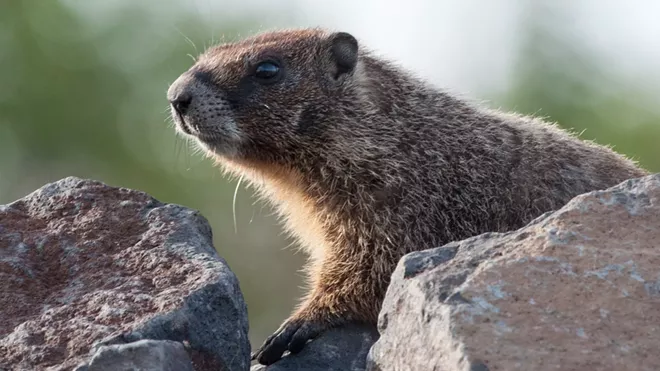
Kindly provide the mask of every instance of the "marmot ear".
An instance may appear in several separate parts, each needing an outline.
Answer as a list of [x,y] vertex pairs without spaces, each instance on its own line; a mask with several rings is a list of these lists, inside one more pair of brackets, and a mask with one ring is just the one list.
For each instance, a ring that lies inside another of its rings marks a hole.
[[348,33],[344,32],[337,32],[329,35],[331,58],[335,66],[332,76],[337,79],[344,74],[351,72],[357,64],[358,58],[358,43],[355,37]]

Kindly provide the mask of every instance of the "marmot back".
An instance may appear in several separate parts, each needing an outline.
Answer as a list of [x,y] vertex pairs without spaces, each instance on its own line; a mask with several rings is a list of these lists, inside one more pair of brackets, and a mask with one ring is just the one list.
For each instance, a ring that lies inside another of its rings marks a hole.
[[534,118],[492,111],[452,96],[364,49],[351,34],[314,29],[271,32],[208,49],[169,89],[168,96],[179,132],[192,136],[225,170],[248,179],[279,210],[287,228],[311,254],[308,267],[310,291],[298,309],[253,356],[266,365],[277,361],[286,349],[295,354],[320,332],[353,320],[375,324],[391,273],[402,256],[408,252],[430,248],[489,231],[506,231],[519,228],[544,212],[558,208],[578,194],[615,185],[627,179],[647,174],[634,163],[606,147],[581,140],[553,125]]

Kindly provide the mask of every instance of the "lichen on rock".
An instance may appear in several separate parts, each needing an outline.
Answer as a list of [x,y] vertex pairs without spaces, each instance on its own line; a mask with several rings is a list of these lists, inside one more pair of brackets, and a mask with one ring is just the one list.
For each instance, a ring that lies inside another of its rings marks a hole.
[[0,280],[4,283],[0,295],[0,369],[69,369],[88,360],[96,349],[104,344],[120,344],[144,339],[169,340],[185,343],[196,370],[208,369],[245,370],[249,369],[249,352],[247,310],[236,277],[213,248],[211,228],[198,212],[181,206],[161,203],[143,192],[109,186],[99,182],[70,177],[47,185],[19,200],[0,207]]

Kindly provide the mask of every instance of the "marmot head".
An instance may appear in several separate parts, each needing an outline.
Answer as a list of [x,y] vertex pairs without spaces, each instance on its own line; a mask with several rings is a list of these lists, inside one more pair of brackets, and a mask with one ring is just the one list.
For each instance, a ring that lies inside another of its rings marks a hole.
[[285,161],[289,155],[304,156],[306,149],[324,145],[323,130],[329,123],[324,118],[337,104],[338,100],[348,99],[356,89],[352,80],[358,61],[358,43],[354,37],[344,32],[329,32],[317,29],[269,32],[237,42],[212,47],[200,56],[195,64],[171,85],[167,94],[178,131],[196,138],[200,145],[221,158],[242,161],[276,162]]

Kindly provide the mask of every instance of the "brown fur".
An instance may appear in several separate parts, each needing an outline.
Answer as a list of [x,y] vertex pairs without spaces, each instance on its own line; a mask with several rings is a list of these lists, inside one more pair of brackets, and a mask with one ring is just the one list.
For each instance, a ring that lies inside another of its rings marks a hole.
[[[210,49],[170,88],[170,100],[183,91],[193,92],[194,99],[186,115],[176,115],[180,129],[185,121],[203,146],[231,173],[246,177],[279,210],[287,228],[310,253],[309,276],[310,292],[295,313],[264,345],[258,356],[262,363],[273,363],[287,347],[296,352],[303,346],[289,344],[294,336],[311,338],[324,329],[350,321],[375,323],[392,272],[402,255],[490,231],[505,231],[519,228],[544,212],[556,209],[578,194],[614,185],[626,179],[646,175],[633,162],[603,146],[584,141],[541,120],[482,108],[443,92],[360,46],[356,65],[350,66],[351,40],[321,29],[271,32]],[[276,56],[284,65],[285,76],[276,84],[260,85],[250,77],[252,63],[269,56]],[[302,325],[316,323],[313,329],[301,334]],[[348,60],[349,71],[341,70],[343,60]]]

